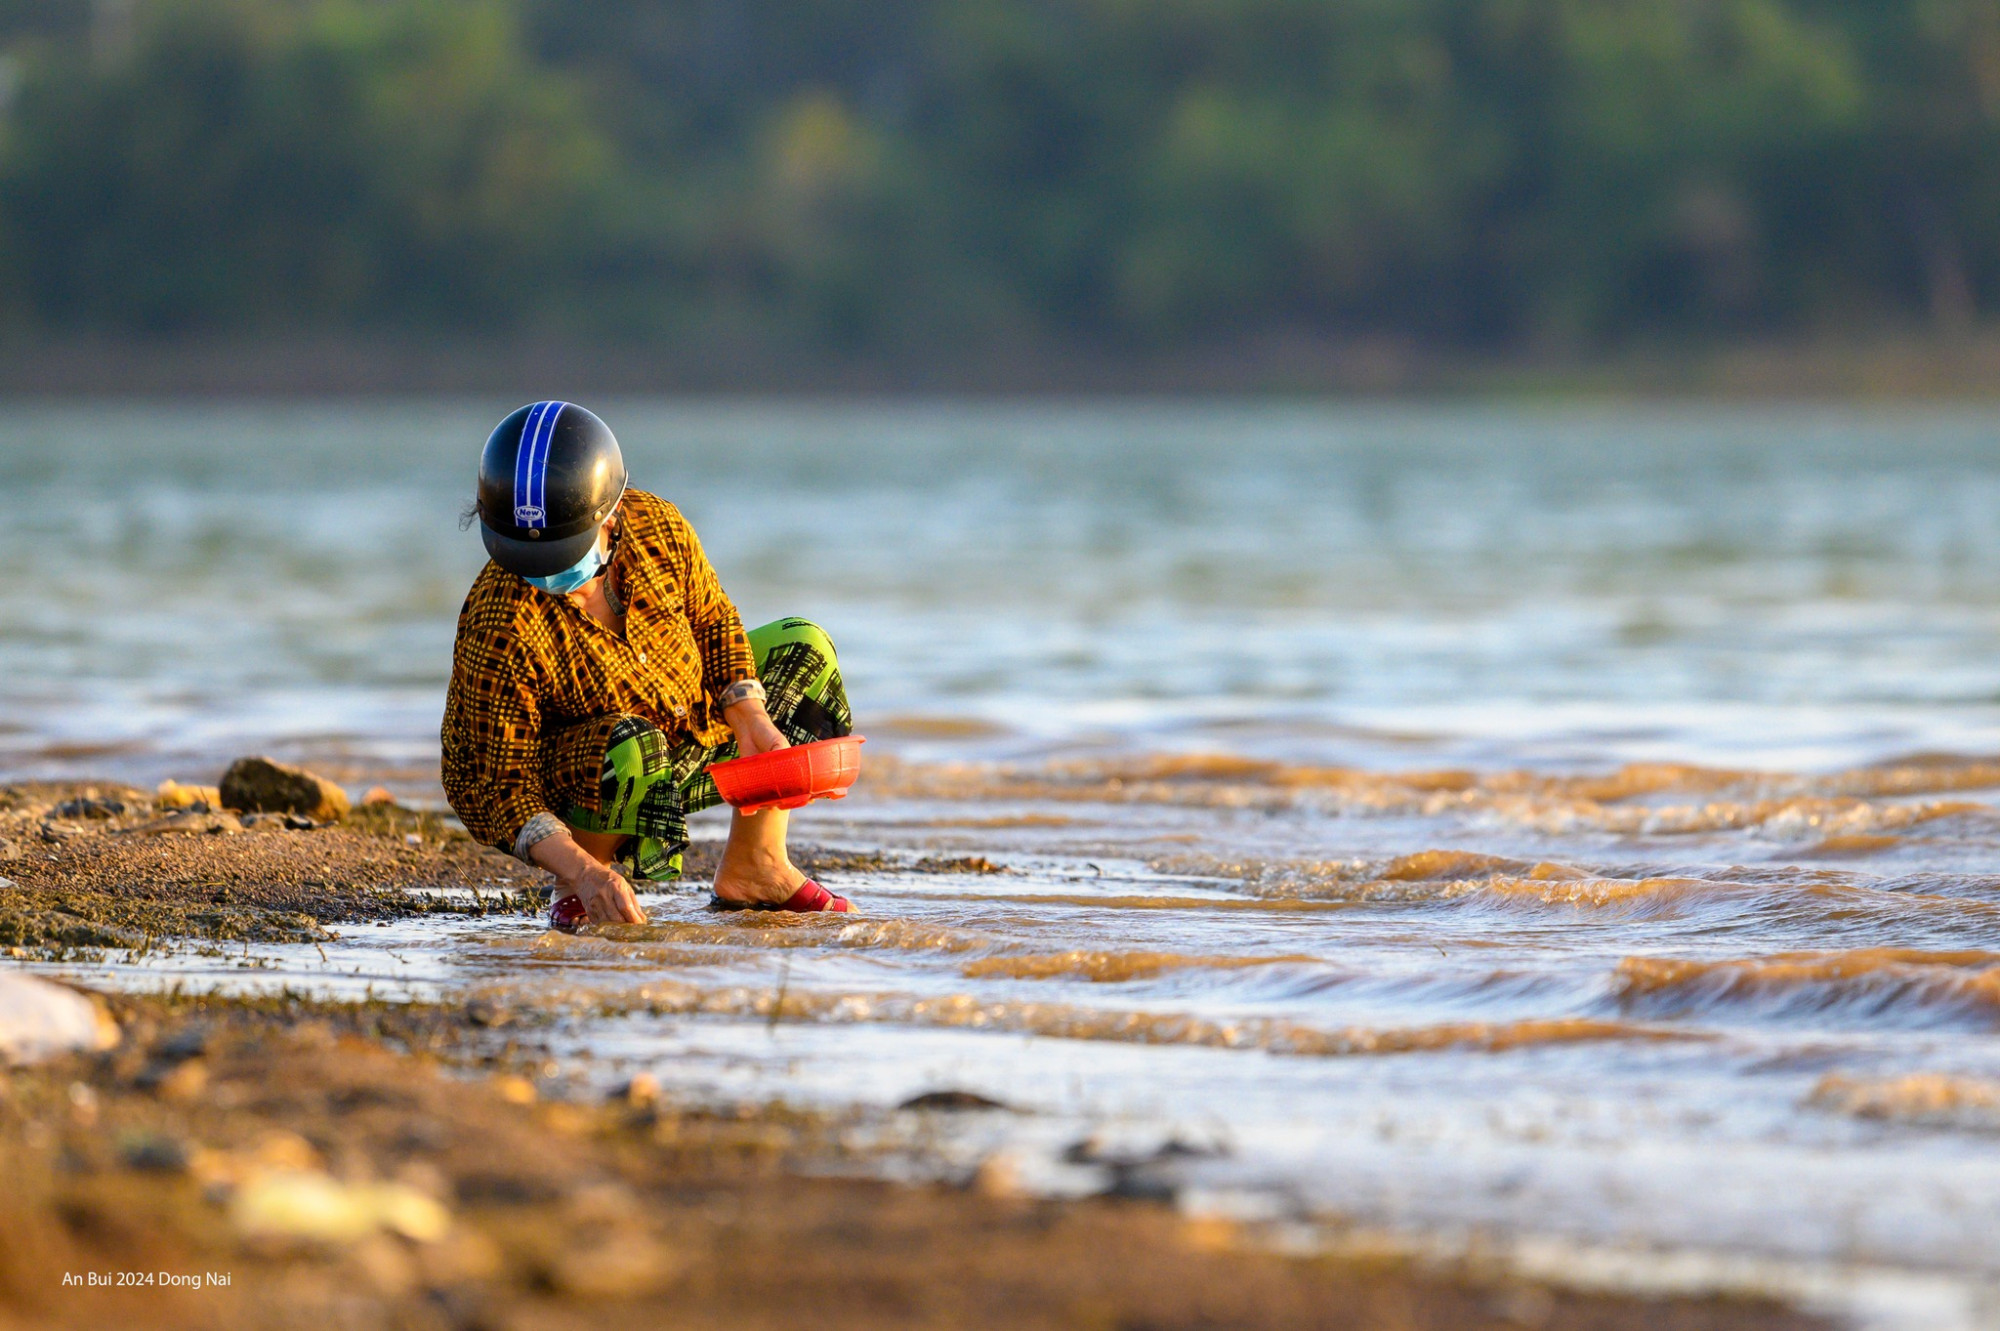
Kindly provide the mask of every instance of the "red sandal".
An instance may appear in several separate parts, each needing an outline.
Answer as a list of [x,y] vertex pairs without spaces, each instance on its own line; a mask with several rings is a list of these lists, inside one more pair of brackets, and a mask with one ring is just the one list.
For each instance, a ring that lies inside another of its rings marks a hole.
[[854,908],[850,901],[831,893],[811,878],[807,878],[792,895],[782,903],[763,901],[733,901],[711,894],[709,905],[710,910],[729,911],[753,910],[758,911],[782,911],[804,913],[828,911],[833,912],[853,912]]

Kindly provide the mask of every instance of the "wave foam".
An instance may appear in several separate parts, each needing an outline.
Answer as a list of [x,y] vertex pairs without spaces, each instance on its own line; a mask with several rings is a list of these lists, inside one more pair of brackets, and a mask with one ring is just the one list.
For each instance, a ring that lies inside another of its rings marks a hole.
[[[1947,816],[1993,817],[1992,806],[1960,799],[1910,803],[1916,797],[2000,786],[2000,763],[1973,759],[1914,761],[1817,776],[1713,769],[1679,764],[1634,764],[1605,775],[1556,776],[1522,770],[1482,774],[1459,770],[1387,773],[1285,764],[1218,754],[1190,754],[1025,765],[997,763],[916,764],[881,758],[871,769],[871,790],[885,795],[935,799],[1168,804],[1224,808],[1315,808],[1338,814],[1408,816],[1480,815],[1548,834],[1600,833],[1665,837],[1753,829],[1770,838],[1819,842],[1900,832]],[[1849,840],[1831,853],[1857,853],[1860,843]]]
[[1979,951],[1929,952],[1900,949],[1863,949],[1839,952],[1781,954],[1769,957],[1716,961],[1628,958],[1618,968],[1614,998],[1621,1010],[1663,1019],[1731,1010],[1777,1017],[1841,1016],[1894,1025],[1969,1023],[1982,1027],[2000,1026],[2000,954]]
[[2000,1132],[2000,1081],[1925,1072],[1891,1079],[1856,1079],[1833,1073],[1822,1079],[1807,1099],[1809,1105],[1864,1119],[1923,1126]]
[[1116,951],[1074,950],[1060,953],[988,957],[967,963],[960,971],[967,978],[1000,978],[1034,980],[1084,979],[1094,983],[1114,983],[1155,978],[1166,973],[1183,970],[1231,970],[1290,964],[1319,965],[1318,959],[1307,955],[1252,956],[1191,955],[1149,951]]

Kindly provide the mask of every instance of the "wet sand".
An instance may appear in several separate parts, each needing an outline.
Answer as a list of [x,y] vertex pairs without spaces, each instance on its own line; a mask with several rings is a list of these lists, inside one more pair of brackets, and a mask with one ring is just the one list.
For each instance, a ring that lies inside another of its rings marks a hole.
[[[1574,1328],[1805,1328],[1822,1324],[1772,1307],[1716,1301],[1651,1302],[1580,1295],[1385,1262],[1288,1257],[1266,1250],[1256,1234],[1143,1201],[1040,1202],[989,1188],[916,1187],[811,1174],[854,1166],[838,1121],[769,1107],[727,1114],[628,1099],[579,1104],[534,1081],[534,1038],[484,1024],[495,1016],[413,1006],[126,999],[107,1000],[127,1037],[114,1053],[11,1073],[0,1117],[0,1173],[13,1182],[0,1263],[0,1319],[19,1326],[798,1326]],[[355,1185],[395,1180],[442,1204],[450,1227],[420,1242],[384,1233],[335,1244],[245,1237],[230,1201],[256,1160],[272,1158]],[[64,1289],[63,1272],[221,1273],[227,1287]]]
[[[279,815],[254,815],[247,820],[203,807],[179,810],[156,806],[152,795],[116,785],[23,783],[0,787],[0,875],[16,884],[0,898],[0,948],[16,958],[59,959],[109,948],[147,948],[156,942],[316,941],[331,924],[445,911],[459,913],[521,908],[530,902],[521,893],[541,878],[510,857],[477,845],[439,816],[385,806],[363,807],[345,825],[292,827]],[[469,890],[478,894],[471,902],[410,891],[415,888]]]
[[[1004,1175],[981,1171],[960,1185],[904,1186],[871,1178],[870,1136],[844,1117],[768,1103],[694,1105],[637,1086],[608,1101],[560,1071],[539,1041],[539,1017],[483,1002],[449,1006],[104,995],[125,1036],[115,1050],[6,1073],[0,1103],[0,1173],[11,1189],[0,1244],[0,1326],[799,1326],[1800,1328],[1825,1324],[1767,1304],[1716,1300],[1648,1301],[1529,1286],[1474,1264],[1428,1269],[1403,1259],[1284,1255],[1280,1234],[1182,1214],[1145,1197],[1049,1201],[1018,1195]],[[537,877],[428,816],[376,809],[343,828],[168,830],[139,793],[97,786],[98,816],[51,817],[80,787],[9,787],[0,816],[12,857],[0,865],[0,942],[25,959],[146,943],[225,947],[241,939],[294,939],[391,915],[521,909]],[[263,1185],[301,1177],[323,1182],[332,1197],[419,1197],[414,1218],[387,1219],[332,1240],[259,1234],[245,1199]],[[226,1287],[64,1287],[64,1273],[226,1274]],[[479,891],[443,897],[412,890],[443,886]],[[822,855],[829,868],[870,858]]]

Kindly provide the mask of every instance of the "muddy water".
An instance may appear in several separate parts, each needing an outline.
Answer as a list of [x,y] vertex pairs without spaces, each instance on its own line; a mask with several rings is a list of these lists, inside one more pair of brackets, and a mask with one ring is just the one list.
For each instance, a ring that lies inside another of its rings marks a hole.
[[[750,619],[803,609],[834,632],[870,748],[860,793],[799,817],[806,840],[887,858],[830,879],[864,906],[860,919],[710,916],[692,891],[653,895],[651,926],[562,937],[506,919],[357,929],[337,945],[109,967],[123,981],[494,995],[559,1011],[577,1077],[605,1084],[644,1067],[678,1095],[891,1106],[926,1090],[972,1090],[1012,1110],[927,1119],[904,1156],[911,1170],[1002,1175],[1032,1189],[1172,1191],[1188,1206],[1395,1233],[1414,1243],[1512,1243],[1515,1260],[1654,1287],[1703,1282],[1802,1291],[1884,1326],[1993,1325],[2000,1261],[2000,521],[2000,418],[1939,412],[743,407],[605,406],[644,483],[683,502]],[[0,590],[0,739],[8,772],[197,777],[252,743],[426,794],[452,611],[477,558],[453,524],[468,449],[501,403],[370,408],[30,411],[4,426],[0,459],[19,518],[0,537],[14,580]]]

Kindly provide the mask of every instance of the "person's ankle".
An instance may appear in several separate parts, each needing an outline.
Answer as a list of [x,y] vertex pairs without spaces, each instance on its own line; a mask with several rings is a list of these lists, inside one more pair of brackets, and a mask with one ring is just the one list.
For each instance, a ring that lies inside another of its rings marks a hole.
[[780,877],[798,872],[783,849],[773,850],[761,849],[725,851],[718,866],[718,875],[756,879],[761,878]]
[[714,893],[725,900],[783,902],[796,892],[807,876],[785,859],[759,868],[756,872],[745,872],[725,861],[713,884]]

